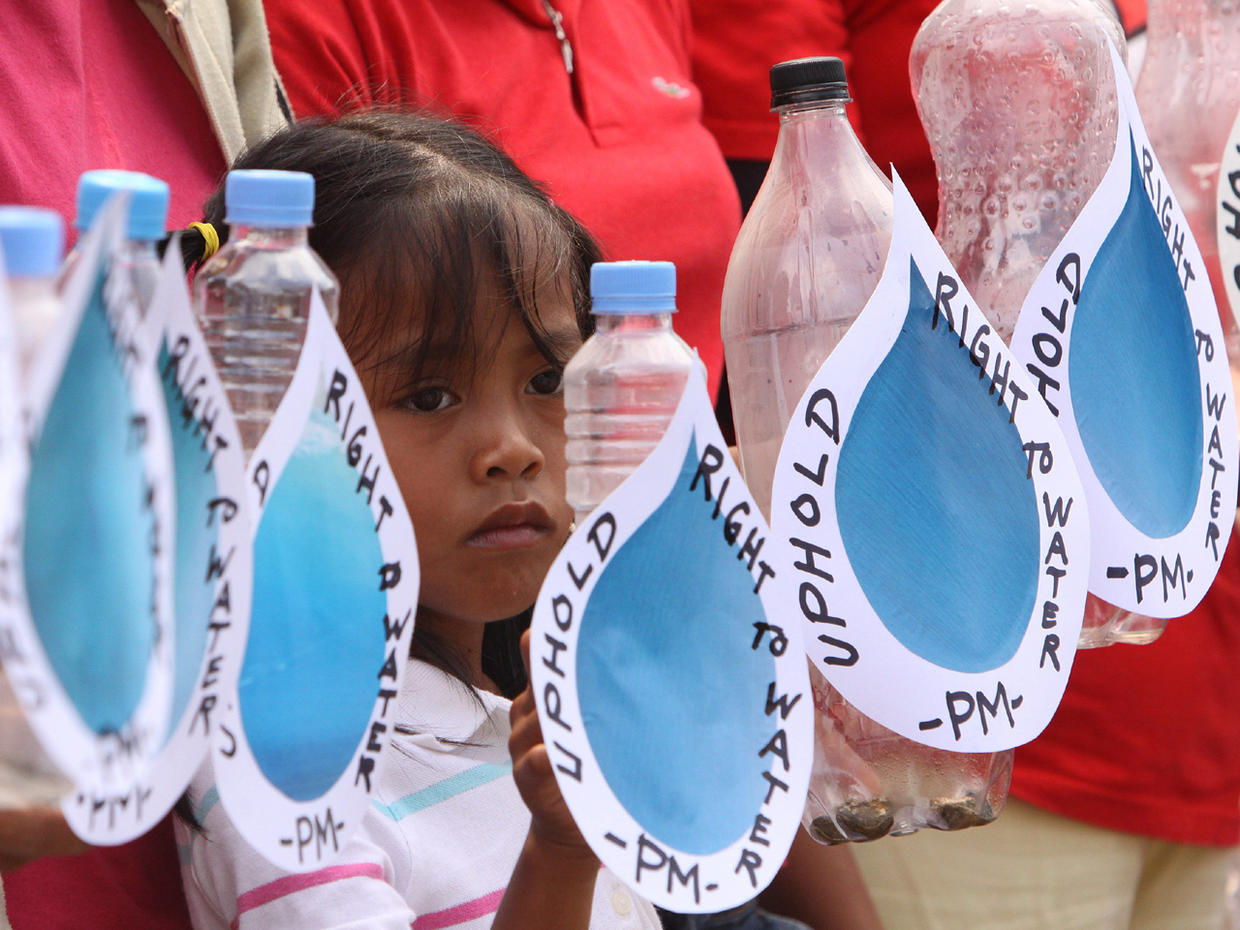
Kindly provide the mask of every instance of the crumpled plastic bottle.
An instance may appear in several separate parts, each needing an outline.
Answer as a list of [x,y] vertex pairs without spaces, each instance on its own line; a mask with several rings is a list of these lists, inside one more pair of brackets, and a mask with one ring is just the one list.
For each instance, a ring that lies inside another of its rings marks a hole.
[[1135,91],[1144,125],[1200,250],[1222,319],[1233,383],[1240,387],[1240,322],[1234,317],[1224,286],[1216,236],[1217,188],[1221,161],[1230,132],[1240,113],[1240,0],[1148,0],[1147,51]]
[[[866,153],[850,125],[845,108],[850,99],[843,64],[837,58],[812,58],[780,63],[771,70],[772,104],[780,119],[780,133],[771,166],[740,231],[729,265],[722,301],[722,330],[738,440],[746,481],[768,518],[775,463],[791,413],[809,382],[864,307],[880,277],[891,239],[893,211],[890,185]],[[811,666],[811,685],[815,707],[815,753],[804,825],[819,843],[860,841],[913,832],[921,828],[956,829],[988,822],[1002,810],[1010,778],[1013,753],[953,753],[918,744],[876,723],[851,705]]]
[[[968,288],[1004,340],[1010,342],[1022,304],[1037,275],[1100,182],[1112,158],[1118,112],[1107,40],[1126,55],[1124,33],[1110,6],[1098,0],[1041,0],[1035,3],[1004,0],[945,0],[926,18],[910,50],[910,74],[917,106],[937,167],[939,187],[938,238]],[[1150,642],[1161,634],[1167,621],[1138,617],[1091,595],[1087,600],[1079,648],[1100,647],[1116,642]]]

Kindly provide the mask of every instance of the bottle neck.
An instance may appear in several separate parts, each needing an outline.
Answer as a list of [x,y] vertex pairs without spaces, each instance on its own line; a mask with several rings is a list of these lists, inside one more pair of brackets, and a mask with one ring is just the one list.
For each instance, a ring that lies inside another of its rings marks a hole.
[[847,118],[846,107],[847,100],[828,100],[788,104],[777,109],[782,132],[785,126],[798,124],[814,120],[822,120]]
[[232,224],[230,228],[230,241],[246,240],[251,244],[262,248],[279,249],[308,245],[308,228],[304,226],[288,227],[263,227],[241,224]]
[[772,172],[786,171],[795,176],[803,173],[805,167],[814,165],[814,173],[826,177],[821,171],[838,172],[866,168],[881,176],[861,144],[848,118],[844,101],[820,101],[811,103],[792,104],[778,109],[780,129],[771,167]]
[[609,335],[621,332],[655,332],[672,330],[672,312],[652,312],[650,313],[618,314],[594,314],[596,334]]

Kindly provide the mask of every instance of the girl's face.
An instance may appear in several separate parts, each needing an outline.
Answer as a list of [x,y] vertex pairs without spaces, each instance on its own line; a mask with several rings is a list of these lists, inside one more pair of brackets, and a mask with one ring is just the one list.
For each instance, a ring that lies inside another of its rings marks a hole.
[[[523,326],[518,312],[495,298],[493,289],[481,288],[474,318],[472,359],[442,358],[441,373],[411,379],[409,372],[371,374],[367,388],[387,455],[414,525],[421,565],[420,618],[428,611],[446,620],[489,621],[513,616],[533,604],[545,574],[568,535],[573,515],[565,500],[564,413],[560,366],[543,357]],[[582,344],[566,282],[539,295],[540,323],[565,359]],[[405,334],[406,346],[424,335],[415,331]]]

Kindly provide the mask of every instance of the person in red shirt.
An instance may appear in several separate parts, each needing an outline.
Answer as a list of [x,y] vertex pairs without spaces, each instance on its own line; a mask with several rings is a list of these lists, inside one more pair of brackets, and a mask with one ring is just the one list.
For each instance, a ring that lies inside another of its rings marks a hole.
[[668,0],[587,3],[577,0],[456,0],[450,4],[425,0],[320,0],[312,5],[293,0],[267,0],[266,11],[276,63],[296,117],[327,115],[378,105],[409,105],[445,112],[488,134],[601,242],[606,259],[661,259],[675,262],[680,284],[675,328],[707,364],[713,390],[719,383],[722,360],[718,305],[727,261],[739,223],[738,198],[716,143],[701,121],[701,95],[692,80],[689,55],[691,39],[687,3]]
[[774,150],[779,122],[770,111],[769,68],[778,62],[803,57],[829,55],[843,59],[855,101],[847,110],[869,154],[885,174],[893,163],[932,227],[937,211],[937,183],[928,143],[918,120],[908,78],[908,50],[921,23],[937,4],[937,0],[810,0],[693,0],[693,76],[703,95],[704,122],[716,138],[734,174],[745,208],[753,200]]

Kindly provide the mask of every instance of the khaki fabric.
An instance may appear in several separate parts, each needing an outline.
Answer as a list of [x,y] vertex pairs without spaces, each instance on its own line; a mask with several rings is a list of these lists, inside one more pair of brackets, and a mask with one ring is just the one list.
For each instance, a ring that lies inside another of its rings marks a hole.
[[951,833],[923,831],[911,836],[887,838],[854,847],[854,855],[887,930],[1222,930],[1226,924],[1228,879],[1238,863],[1235,849],[1179,844],[1102,829],[1052,814],[1013,799],[993,824]]
[[159,32],[166,46],[197,89],[226,159],[230,162],[245,148],[288,124],[289,112],[272,58],[270,43],[261,0],[134,0]]

